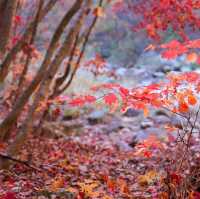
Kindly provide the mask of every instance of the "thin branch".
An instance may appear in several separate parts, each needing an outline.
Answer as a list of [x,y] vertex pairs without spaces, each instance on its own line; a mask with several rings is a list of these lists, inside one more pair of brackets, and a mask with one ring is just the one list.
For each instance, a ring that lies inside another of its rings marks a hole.
[[[64,92],[64,90],[66,90],[68,88],[72,81],[75,75],[78,68],[83,57],[83,55],[85,51],[89,38],[90,35],[98,19],[98,15],[96,15],[93,20],[92,24],[91,24],[85,37],[85,41],[84,41],[81,52],[75,66],[74,71],[73,71],[71,76],[69,80],[66,84],[60,91],[60,93]],[[101,7],[103,3],[103,0],[100,0],[99,3],[99,5],[97,6]]]
[[195,128],[198,117],[200,110],[200,105],[196,113],[194,122],[191,128],[190,132],[188,136],[186,147],[186,150],[185,150],[180,163],[178,171],[179,169],[179,172],[182,167],[184,161],[186,157],[186,155],[188,151],[190,143],[191,138],[193,133],[194,128]]
[[27,161],[24,161],[17,159],[5,154],[0,154],[0,158],[3,160],[6,160],[4,159],[8,160],[22,164],[34,170],[39,171],[41,172],[42,170],[29,164]]
[[60,77],[56,79],[55,84],[52,95],[51,94],[50,99],[52,99],[56,97],[62,93],[59,90],[59,88],[64,82],[68,76],[70,72],[71,68],[71,66],[73,59],[74,58],[77,45],[78,45],[79,33],[78,33],[74,42],[74,45],[71,52],[70,57],[68,61],[67,66],[66,66],[64,74]]
[[[36,15],[35,20],[32,31],[31,36],[29,43],[29,45],[32,45],[34,42],[37,31],[38,26],[39,24],[39,20],[42,12],[42,14],[48,13],[46,10],[45,12],[40,9],[40,7],[43,5],[39,5],[38,10]],[[31,54],[29,53],[26,58],[25,64],[20,78],[19,81],[18,86],[18,90],[16,92],[17,94],[21,92],[19,91],[23,89],[23,85],[27,71],[28,71],[28,67],[32,57],[31,58]],[[40,4],[43,4],[42,0],[41,2],[40,0]],[[49,1],[52,2],[54,1]]]
[[[0,82],[3,82],[7,75],[9,70],[9,67],[13,59],[16,55],[21,49],[29,36],[30,32],[32,32],[32,28],[34,27],[35,21],[34,19],[29,25],[25,31],[22,37],[21,36],[21,40],[17,42],[17,43],[6,56],[3,62],[0,66]],[[56,0],[52,1],[51,3],[51,1],[49,2],[41,13],[38,20],[40,22],[47,14],[50,10],[55,4],[57,2],[53,2]]]

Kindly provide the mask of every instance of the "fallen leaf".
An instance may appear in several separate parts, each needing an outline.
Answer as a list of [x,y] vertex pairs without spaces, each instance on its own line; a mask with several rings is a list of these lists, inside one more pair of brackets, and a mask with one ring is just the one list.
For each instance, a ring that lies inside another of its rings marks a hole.
[[197,102],[197,100],[195,96],[191,94],[188,96],[188,103],[191,105],[195,105]]
[[55,192],[59,190],[61,188],[63,188],[65,182],[63,177],[59,177],[53,181],[50,187],[50,190]]

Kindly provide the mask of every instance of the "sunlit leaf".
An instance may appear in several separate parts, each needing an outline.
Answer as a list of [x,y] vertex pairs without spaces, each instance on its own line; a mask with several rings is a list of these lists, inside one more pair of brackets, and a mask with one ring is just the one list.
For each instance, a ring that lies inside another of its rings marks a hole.
[[65,183],[65,181],[63,177],[59,177],[53,181],[50,187],[50,190],[55,192],[59,190],[61,187],[62,189]]
[[104,17],[105,15],[104,11],[102,7],[96,7],[93,12],[94,15],[100,17]]
[[188,112],[189,111],[189,107],[187,103],[184,101],[180,101],[179,103],[178,110],[179,112],[184,113]]
[[188,103],[191,105],[195,105],[197,102],[197,100],[195,96],[191,94],[191,95],[188,96]]
[[189,53],[187,56],[187,60],[192,63],[195,63],[197,61],[198,57],[198,56],[194,51],[193,53]]

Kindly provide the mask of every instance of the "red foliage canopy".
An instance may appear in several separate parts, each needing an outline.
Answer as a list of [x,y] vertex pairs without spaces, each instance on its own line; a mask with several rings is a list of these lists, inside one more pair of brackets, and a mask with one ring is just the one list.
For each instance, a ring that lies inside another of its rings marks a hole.
[[200,18],[198,13],[198,9],[200,9],[200,0],[150,0],[130,1],[126,1],[118,0],[113,7],[114,12],[124,11],[129,12],[135,13],[143,17],[142,19],[134,29],[135,30],[145,29],[148,35],[153,39],[160,40],[162,33],[166,31],[169,28],[171,28],[177,33],[185,40],[189,39],[186,33],[185,35],[185,28],[189,25],[195,30],[200,30]]

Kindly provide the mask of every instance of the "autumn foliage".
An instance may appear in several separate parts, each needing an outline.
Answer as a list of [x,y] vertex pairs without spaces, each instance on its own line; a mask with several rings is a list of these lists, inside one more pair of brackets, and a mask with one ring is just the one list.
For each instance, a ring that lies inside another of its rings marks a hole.
[[134,30],[138,30],[145,29],[148,35],[152,38],[158,40],[162,39],[162,33],[166,31],[171,28],[179,35],[180,35],[183,40],[188,40],[189,37],[186,33],[186,26],[189,25],[194,31],[199,29],[200,26],[198,13],[194,12],[200,8],[200,4],[198,0],[181,0],[183,1],[175,0],[151,0],[147,1],[143,0],[139,1],[129,1],[127,4],[126,1],[119,0],[113,5],[113,9],[116,13],[120,11],[128,12],[128,13],[132,12],[142,16],[142,19],[134,29]]
[[[194,71],[181,73],[171,72],[162,81],[145,86],[134,86],[130,89],[116,83],[107,83],[93,86],[88,94],[82,95],[66,96],[64,93],[70,86],[78,69],[82,65],[96,76],[106,73],[110,77],[116,77],[115,71],[107,72],[106,67],[106,61],[100,54],[96,54],[93,58],[82,63],[87,43],[98,18],[104,17],[106,13],[103,8],[110,4],[113,14],[133,14],[140,17],[139,23],[135,27],[130,24],[130,29],[137,31],[144,30],[153,43],[146,47],[145,51],[157,51],[164,59],[175,59],[181,56],[185,56],[187,62],[200,65],[200,38],[191,38],[187,31],[200,31],[200,21],[199,14],[200,0],[115,0],[96,1],[75,0],[71,5],[55,28],[50,41],[43,43],[43,53],[40,52],[36,42],[40,26],[48,13],[52,10],[57,3],[62,6],[65,2],[53,0],[47,1],[40,0],[27,3],[23,0],[15,0],[11,1],[1,0],[0,5],[0,82],[3,86],[0,101],[1,116],[0,131],[0,165],[1,173],[0,199],[19,199],[20,185],[24,191],[22,198],[31,197],[36,198],[40,197],[55,198],[67,197],[76,199],[97,198],[107,199],[120,198],[145,198],[168,199],[174,198],[187,199],[200,199],[199,139],[200,85],[200,73]],[[50,120],[51,124],[63,112],[55,105],[64,104],[68,107],[76,107],[81,108],[86,105],[92,106],[99,101],[103,107],[108,107],[110,115],[117,113],[124,113],[130,109],[142,111],[145,117],[151,117],[151,111],[159,109],[167,112],[169,118],[178,118],[179,123],[175,125],[169,122],[162,130],[163,134],[162,139],[153,134],[142,140],[134,142],[131,151],[121,151],[118,146],[110,144],[110,135],[94,133],[91,129],[85,131],[74,139],[61,133],[56,139],[47,139],[44,135],[43,128],[45,121]],[[166,43],[162,43],[165,33],[170,29],[179,37]],[[24,17],[22,12],[27,9],[31,13],[29,17]],[[31,71],[34,64],[39,64],[37,70]],[[12,169],[13,173],[3,169],[8,169],[10,165],[14,165]],[[12,74],[11,82],[7,82],[7,77]],[[103,147],[109,142],[110,146]],[[52,112],[51,107],[55,108]]]

